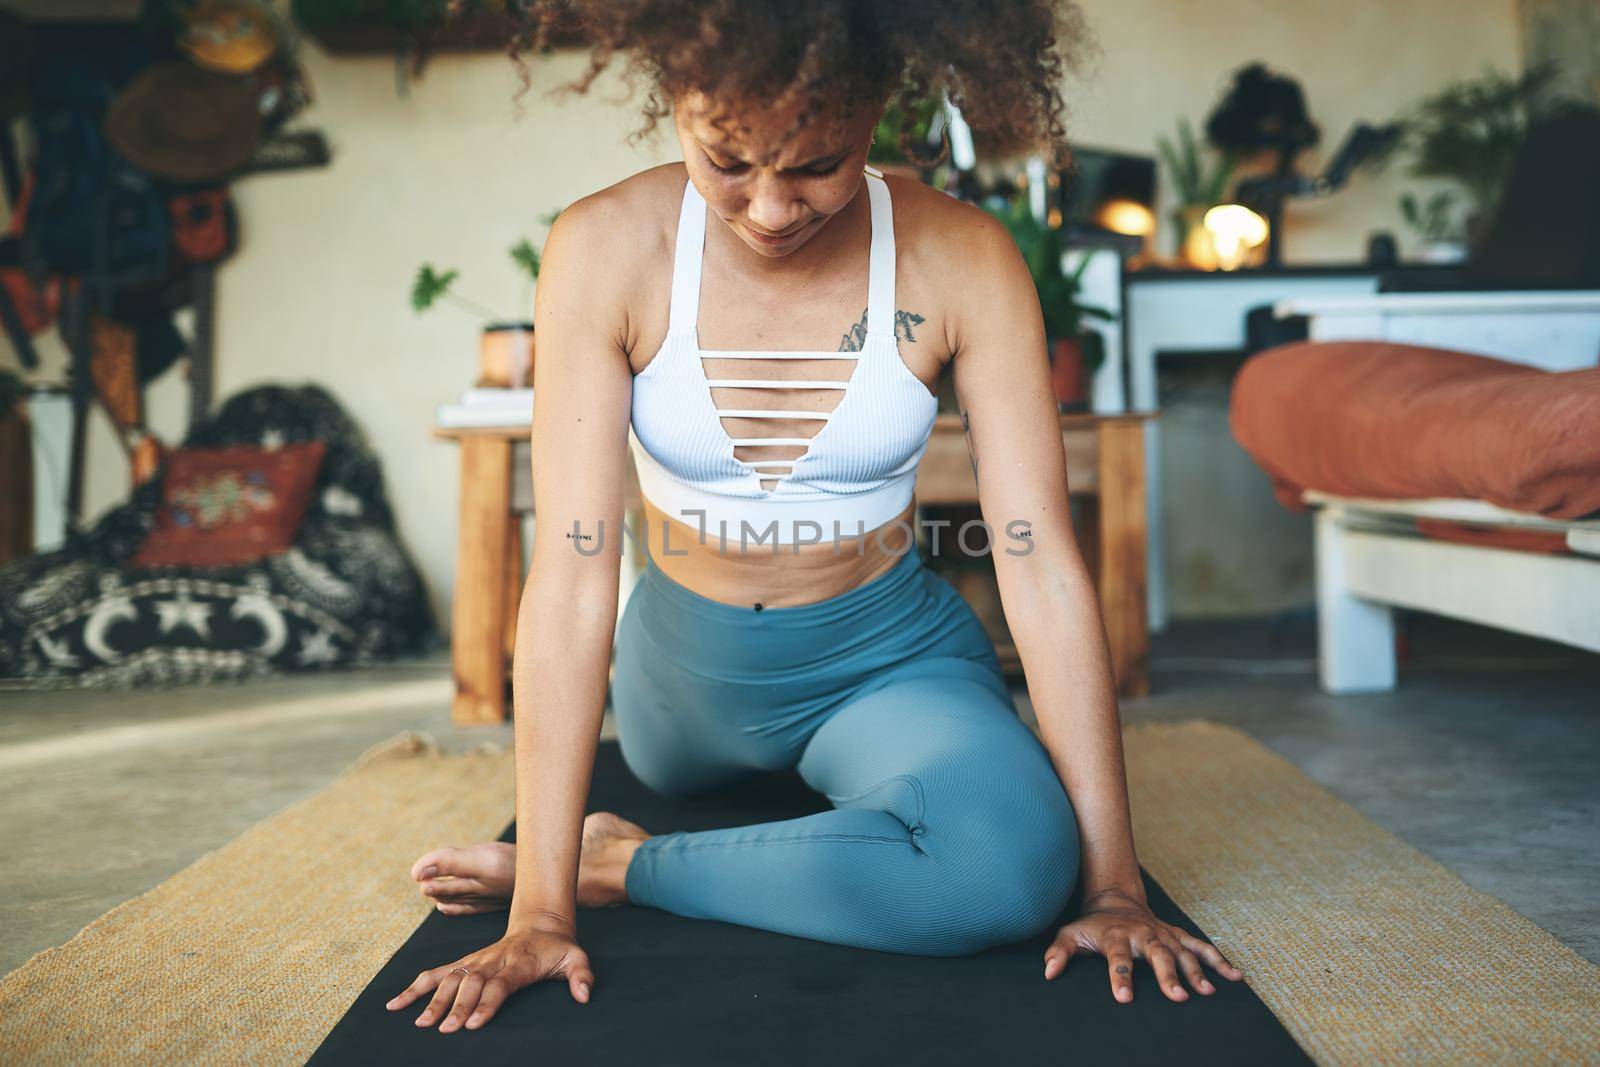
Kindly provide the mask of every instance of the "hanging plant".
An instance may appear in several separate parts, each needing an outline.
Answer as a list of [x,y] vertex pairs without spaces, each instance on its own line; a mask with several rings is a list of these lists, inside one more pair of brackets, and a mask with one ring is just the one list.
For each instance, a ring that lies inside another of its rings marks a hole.
[[[420,76],[431,55],[451,51],[503,51],[527,31],[527,12],[535,0],[291,0],[290,9],[295,22],[334,55],[394,54],[396,65],[396,88],[403,96],[410,81]],[[554,29],[545,47],[567,47],[583,43],[584,35],[574,19]]]

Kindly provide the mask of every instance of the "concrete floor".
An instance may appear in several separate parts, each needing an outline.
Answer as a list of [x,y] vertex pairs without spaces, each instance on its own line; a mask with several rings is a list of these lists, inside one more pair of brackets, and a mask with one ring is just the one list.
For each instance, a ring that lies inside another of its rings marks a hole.
[[[1547,929],[1589,959],[1600,962],[1600,774],[1600,657],[1436,618],[1405,615],[1411,649],[1396,693],[1331,699],[1315,689],[1314,622],[1303,612],[1261,619],[1179,622],[1154,640],[1151,697],[1123,703],[1128,722],[1202,718],[1238,726],[1379,823]],[[7,864],[0,874],[0,974],[70,937],[86,923],[325,784],[366,748],[405,729],[430,731],[445,747],[466,747],[485,739],[510,740],[507,727],[454,730],[448,719],[449,664],[437,658],[367,671],[302,676],[262,683],[120,693],[0,690],[0,796]],[[1017,690],[1019,710],[1031,717],[1025,692]]]

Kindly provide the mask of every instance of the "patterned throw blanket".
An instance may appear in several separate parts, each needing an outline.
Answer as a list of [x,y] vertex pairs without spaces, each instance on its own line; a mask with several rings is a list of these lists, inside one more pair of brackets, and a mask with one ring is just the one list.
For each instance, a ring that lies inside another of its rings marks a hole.
[[419,574],[397,540],[378,460],[351,419],[326,392],[316,387],[261,386],[239,394],[189,432],[184,447],[272,446],[320,439],[327,453],[293,547],[246,565],[137,567],[130,563],[153,526],[162,496],[162,476],[158,474],[66,548],[14,561],[0,570],[0,678],[27,678],[46,684],[119,687],[244,679],[299,669],[359,665],[418,651],[435,640],[435,625]]

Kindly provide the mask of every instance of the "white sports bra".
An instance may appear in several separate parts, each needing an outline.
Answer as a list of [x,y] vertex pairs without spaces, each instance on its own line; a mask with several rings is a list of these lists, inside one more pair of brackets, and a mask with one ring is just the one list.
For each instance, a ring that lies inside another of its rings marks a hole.
[[[890,195],[879,171],[866,167],[871,220],[866,340],[859,351],[703,350],[698,344],[697,319],[708,206],[690,181],[686,184],[677,231],[668,332],[657,354],[633,380],[629,438],[643,495],[658,509],[698,530],[702,539],[755,548],[773,544],[822,543],[865,536],[894,518],[911,502],[918,463],[927,448],[938,400],[901,360],[895,333],[895,248]],[[789,360],[854,360],[849,379],[781,375]],[[708,379],[703,359],[766,361],[774,376]],[[761,436],[759,422],[771,419],[814,420],[820,424],[812,437]],[[783,406],[800,391],[840,393],[831,409],[822,401]],[[793,446],[806,446],[794,458],[768,458],[773,451],[793,452]],[[741,445],[758,454],[748,460],[734,456]],[[711,390],[721,390],[729,406],[721,406]]]

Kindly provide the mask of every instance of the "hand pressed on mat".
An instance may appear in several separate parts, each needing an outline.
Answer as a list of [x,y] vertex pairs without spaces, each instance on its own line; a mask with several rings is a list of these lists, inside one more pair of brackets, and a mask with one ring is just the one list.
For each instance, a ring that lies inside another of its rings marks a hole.
[[1082,950],[1106,956],[1114,999],[1124,1004],[1132,1001],[1132,959],[1138,957],[1149,962],[1165,995],[1173,1001],[1187,1001],[1189,994],[1177,977],[1179,969],[1192,987],[1205,996],[1215,992],[1200,966],[1201,959],[1229,980],[1238,981],[1244,976],[1209,942],[1154,916],[1143,897],[1117,890],[1107,890],[1087,898],[1081,918],[1062,927],[1045,954],[1045,978],[1049,981],[1061,973],[1072,956]]
[[435,995],[416,1020],[417,1026],[430,1026],[443,1015],[439,1031],[445,1034],[462,1028],[477,1029],[492,1018],[503,1002],[517,990],[557,976],[566,977],[573,999],[586,1004],[595,980],[587,953],[578,945],[570,929],[533,929],[510,933],[496,943],[446,965],[421,972],[408,988],[386,1003],[390,1011],[402,1009],[432,990]]

